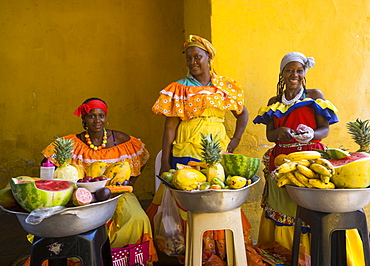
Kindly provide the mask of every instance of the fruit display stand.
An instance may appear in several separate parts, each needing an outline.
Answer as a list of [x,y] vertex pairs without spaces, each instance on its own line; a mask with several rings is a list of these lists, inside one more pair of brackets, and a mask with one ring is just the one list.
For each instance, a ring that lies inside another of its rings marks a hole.
[[24,212],[20,212],[8,210],[1,207],[5,211],[16,215],[20,223],[24,230],[33,235],[40,237],[62,237],[80,234],[97,228],[105,224],[113,214],[117,204],[118,198],[123,194],[118,194],[118,195],[105,201],[97,202],[86,205],[74,207],[67,207],[51,216],[42,220],[39,224],[30,224],[25,221],[30,213]]
[[182,208],[187,209],[187,223],[186,238],[187,240],[185,258],[185,265],[201,265],[202,261],[202,236],[204,231],[209,230],[225,230],[226,242],[226,248],[228,265],[243,266],[247,265],[246,255],[244,245],[243,233],[241,219],[241,211],[240,206],[246,202],[251,188],[261,180],[258,176],[253,183],[240,189],[210,189],[202,191],[186,191],[170,188],[174,196]]
[[[298,260],[299,246],[302,222],[303,221],[310,225],[312,237],[311,242],[311,259],[312,265],[345,265],[345,230],[352,229],[357,229],[362,239],[366,265],[370,265],[370,252],[369,239],[366,216],[362,209],[370,202],[370,188],[352,189],[326,189],[304,188],[286,185],[287,192],[293,200],[298,204],[292,252],[292,265],[298,265]],[[340,245],[335,255],[331,254],[332,249],[331,242],[339,242]],[[335,235],[332,233],[338,231]]]

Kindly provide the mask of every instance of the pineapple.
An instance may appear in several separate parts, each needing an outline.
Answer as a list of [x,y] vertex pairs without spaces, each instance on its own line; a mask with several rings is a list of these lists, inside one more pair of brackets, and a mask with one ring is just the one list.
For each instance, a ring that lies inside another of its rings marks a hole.
[[358,152],[370,152],[370,129],[369,120],[361,121],[361,120],[357,118],[355,122],[348,122],[347,124],[347,128],[349,131],[348,133],[352,135],[352,139],[359,145],[360,145],[360,150],[359,148]]
[[67,138],[57,138],[53,144],[55,151],[53,157],[57,162],[59,167],[55,170],[54,174],[54,178],[66,180],[74,181],[79,179],[79,174],[77,169],[73,166],[69,164],[70,161],[72,157],[74,145],[74,143],[71,139]]
[[203,160],[207,165],[206,171],[207,181],[210,182],[213,178],[217,177],[223,182],[225,182],[225,174],[224,169],[220,162],[221,158],[220,151],[221,153],[221,146],[220,141],[218,138],[218,133],[213,139],[212,134],[205,135],[205,134],[201,133],[201,138],[202,154]]

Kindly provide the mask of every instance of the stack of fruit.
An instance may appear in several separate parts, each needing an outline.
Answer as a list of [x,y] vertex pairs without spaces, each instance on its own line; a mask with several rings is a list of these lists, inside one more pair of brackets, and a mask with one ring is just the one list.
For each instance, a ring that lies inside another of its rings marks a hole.
[[300,187],[316,188],[329,189],[334,189],[335,185],[329,181],[335,172],[334,167],[331,162],[326,159],[322,158],[320,153],[316,151],[303,151],[301,152],[294,152],[287,155],[286,156],[283,163],[276,168],[273,173],[277,180],[278,187],[281,187],[285,185],[294,185]]
[[178,189],[187,191],[196,190],[219,189],[239,189],[251,184],[253,182],[255,173],[258,171],[260,164],[260,159],[246,157],[238,154],[222,154],[220,142],[217,135],[213,138],[211,134],[206,135],[201,133],[202,139],[201,145],[202,147],[202,162],[189,161],[188,165],[177,164],[177,169],[172,169],[167,172],[162,173],[161,177]]

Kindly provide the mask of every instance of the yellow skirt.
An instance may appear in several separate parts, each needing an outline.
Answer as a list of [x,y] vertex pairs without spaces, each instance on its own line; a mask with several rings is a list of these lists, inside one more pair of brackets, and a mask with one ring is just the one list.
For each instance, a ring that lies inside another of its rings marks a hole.
[[[265,217],[265,212],[263,212],[261,217],[258,240],[258,243],[269,243],[275,241],[291,251],[292,247],[294,234],[294,226],[277,226],[274,221]],[[346,238],[347,266],[365,266],[364,256],[361,238],[356,228],[350,230],[346,230]],[[310,254],[310,248],[311,236],[310,232],[305,234],[301,234],[301,243],[305,246],[307,254]]]

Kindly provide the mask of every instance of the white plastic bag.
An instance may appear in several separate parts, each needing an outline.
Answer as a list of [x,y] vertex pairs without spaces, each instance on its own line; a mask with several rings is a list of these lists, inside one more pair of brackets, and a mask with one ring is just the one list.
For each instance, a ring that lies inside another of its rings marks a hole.
[[294,137],[298,142],[303,143],[307,143],[311,140],[313,139],[314,135],[314,131],[312,128],[307,126],[303,124],[299,124],[295,132]]
[[162,252],[169,256],[177,256],[183,254],[185,250],[184,232],[183,230],[181,217],[178,208],[174,199],[171,194],[171,191],[167,188],[165,188],[161,204],[156,215],[155,215],[153,219],[154,223],[154,242],[157,248]]

